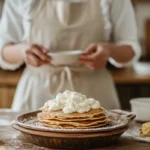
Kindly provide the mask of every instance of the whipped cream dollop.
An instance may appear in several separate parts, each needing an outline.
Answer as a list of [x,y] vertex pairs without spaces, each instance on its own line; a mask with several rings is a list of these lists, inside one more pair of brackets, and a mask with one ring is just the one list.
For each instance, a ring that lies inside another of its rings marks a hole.
[[65,113],[68,114],[76,112],[80,113],[84,113],[90,111],[92,109],[99,109],[100,107],[100,102],[96,100],[93,98],[88,98],[84,95],[80,93],[76,92],[72,92],[67,90],[63,93],[59,93],[56,97],[56,98],[45,103],[44,107],[42,107],[42,109],[47,108],[48,108],[49,111],[54,111],[61,110]]

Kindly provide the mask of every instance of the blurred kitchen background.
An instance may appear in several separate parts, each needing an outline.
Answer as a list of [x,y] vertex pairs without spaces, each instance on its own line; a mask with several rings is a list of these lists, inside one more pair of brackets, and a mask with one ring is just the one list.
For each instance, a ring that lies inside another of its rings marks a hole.
[[[137,24],[139,32],[139,40],[141,44],[142,50],[142,56],[140,62],[139,62],[132,67],[129,67],[121,69],[111,68],[112,75],[114,79],[117,89],[118,93],[122,106],[123,109],[130,109],[129,100],[136,97],[150,97],[150,0],[132,0],[135,10],[137,20]],[[9,108],[11,105],[17,84],[21,74],[23,70],[23,68],[13,72],[0,69],[0,108]],[[1,13],[3,6],[4,0],[0,0],[0,13]]]

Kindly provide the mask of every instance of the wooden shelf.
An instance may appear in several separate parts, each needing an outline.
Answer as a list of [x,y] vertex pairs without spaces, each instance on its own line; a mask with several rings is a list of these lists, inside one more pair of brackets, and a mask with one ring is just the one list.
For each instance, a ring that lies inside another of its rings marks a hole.
[[[112,74],[114,80],[116,84],[134,84],[132,83],[139,84],[148,84],[146,83],[150,84],[150,63],[149,63],[140,62],[136,64],[135,67],[129,67],[121,69],[114,69],[110,70]],[[17,85],[21,75],[23,71],[23,69],[22,69],[15,71],[5,71],[0,69],[0,86],[15,86]]]
[[150,2],[150,0],[132,0],[132,2],[136,4],[137,3],[144,3],[147,2],[145,3]]
[[116,84],[130,84],[128,85],[135,84],[150,84],[150,63],[146,63],[142,62],[144,63],[138,63],[133,67],[129,67],[122,69],[116,69],[111,71],[113,78]]

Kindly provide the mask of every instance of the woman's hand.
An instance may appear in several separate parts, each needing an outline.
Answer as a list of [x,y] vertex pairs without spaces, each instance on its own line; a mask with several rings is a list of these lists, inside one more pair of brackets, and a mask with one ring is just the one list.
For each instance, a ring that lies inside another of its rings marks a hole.
[[47,54],[48,51],[42,46],[41,45],[33,44],[33,45],[26,47],[25,51],[23,52],[24,54],[24,59],[25,63],[33,66],[38,67],[42,66],[42,65],[50,63],[50,58]]
[[106,44],[93,44],[89,46],[81,56],[80,59],[80,63],[83,64],[92,70],[96,70],[101,69],[106,67],[109,56],[109,46]]

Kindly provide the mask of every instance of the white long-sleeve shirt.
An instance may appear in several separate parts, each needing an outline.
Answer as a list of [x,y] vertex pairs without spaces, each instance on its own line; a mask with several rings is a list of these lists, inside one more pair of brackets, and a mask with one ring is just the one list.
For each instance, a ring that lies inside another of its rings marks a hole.
[[[131,61],[123,64],[115,61],[114,59],[110,58],[109,57],[109,62],[115,66],[117,67],[121,67],[130,64],[137,61],[139,58],[141,54],[141,50],[138,41],[137,30],[135,18],[133,8],[131,3],[130,0],[100,0],[100,4],[102,8],[105,26],[105,42],[109,42],[111,35],[113,35],[114,42],[119,45],[129,45],[133,48],[135,55]],[[30,16],[31,10],[35,8],[36,2],[38,0],[6,0],[3,11],[1,20],[0,29],[0,67],[4,69],[13,70],[17,69],[18,68],[22,65],[22,63],[18,64],[10,64],[3,59],[1,54],[4,46],[10,43],[20,43],[24,41],[24,37],[29,34],[30,30],[28,24],[27,24],[23,21],[25,17],[30,20]]]

